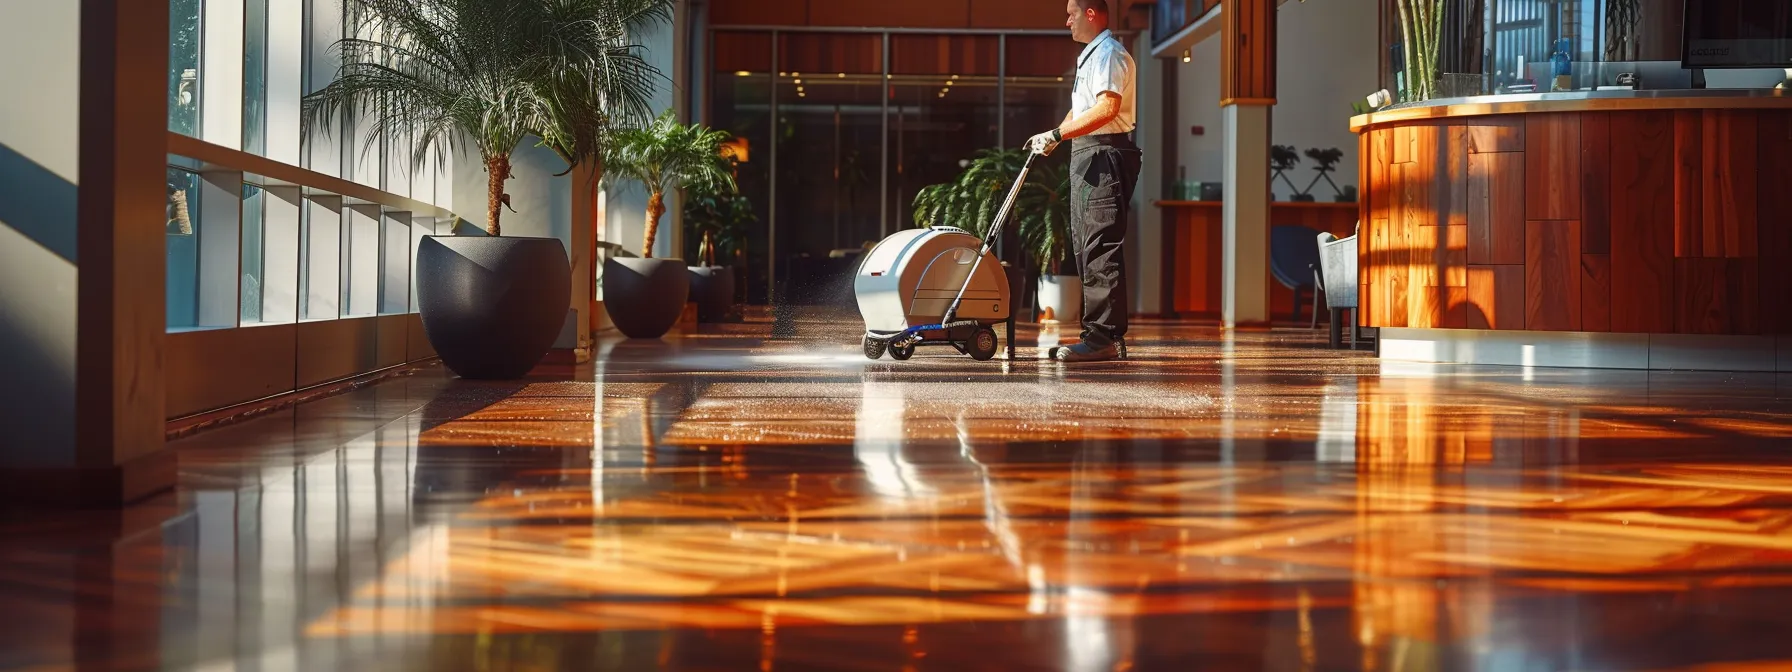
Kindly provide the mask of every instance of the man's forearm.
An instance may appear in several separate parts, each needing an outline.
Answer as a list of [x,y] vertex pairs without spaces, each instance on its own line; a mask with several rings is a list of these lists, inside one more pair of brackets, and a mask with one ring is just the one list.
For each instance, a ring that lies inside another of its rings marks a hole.
[[1080,115],[1067,115],[1066,120],[1057,128],[1062,139],[1069,139],[1089,135],[1115,119],[1119,114],[1119,97],[1105,94],[1098,97],[1096,104],[1089,110]]

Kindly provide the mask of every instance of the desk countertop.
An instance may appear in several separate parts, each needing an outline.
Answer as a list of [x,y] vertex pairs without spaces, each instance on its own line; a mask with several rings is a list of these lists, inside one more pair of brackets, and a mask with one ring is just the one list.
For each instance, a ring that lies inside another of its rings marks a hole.
[[1769,89],[1694,89],[1690,90],[1640,90],[1583,91],[1495,95],[1442,99],[1394,106],[1350,119],[1350,127],[1355,133],[1383,123],[1456,117],[1531,113],[1666,109],[1737,109],[1792,108],[1792,91]]

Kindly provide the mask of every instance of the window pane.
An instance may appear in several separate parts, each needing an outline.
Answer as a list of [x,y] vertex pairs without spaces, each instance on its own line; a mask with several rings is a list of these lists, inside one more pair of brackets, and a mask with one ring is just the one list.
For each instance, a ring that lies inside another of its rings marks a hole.
[[[771,34],[764,33],[717,32],[714,39],[714,61],[709,122],[712,127],[732,134],[737,145],[737,200],[727,202],[728,210],[715,213],[721,224],[718,263],[737,266],[737,288],[750,303],[767,304],[767,288],[771,137],[770,99],[773,83]],[[685,258],[696,260],[695,247],[690,247]],[[700,234],[689,237],[700,241]],[[696,214],[701,219],[707,214]]]
[[265,195],[259,187],[245,184],[243,188],[242,225],[240,311],[241,322],[245,324],[256,323],[262,321],[263,247],[263,211]]
[[166,235],[166,317],[168,330],[191,328],[198,326],[198,297],[199,211],[200,177],[195,173],[170,167],[167,172]]
[[[963,164],[980,151],[998,146],[999,100],[997,96],[999,38],[992,36],[942,36],[904,35],[892,37],[892,58],[889,190],[892,228],[915,227],[912,203],[921,188],[955,179],[963,169]],[[973,229],[974,223],[951,222],[956,226]]]
[[778,89],[779,155],[777,212],[779,272],[785,300],[803,304],[833,303],[851,300],[839,291],[858,263],[858,254],[882,237],[879,205],[882,168],[883,107],[880,93],[883,88],[882,35],[789,34],[780,36]]
[[266,150],[267,50],[267,0],[245,0],[243,111],[243,133],[242,146],[244,151],[264,156]]
[[199,125],[199,96],[200,16],[202,8],[202,0],[170,0],[170,55],[168,88],[169,130],[197,137]]

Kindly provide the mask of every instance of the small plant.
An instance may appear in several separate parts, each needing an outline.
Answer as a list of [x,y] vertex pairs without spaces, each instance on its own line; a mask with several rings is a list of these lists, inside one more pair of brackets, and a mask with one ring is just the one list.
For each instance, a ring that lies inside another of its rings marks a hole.
[[1292,200],[1298,200],[1304,193],[1286,176],[1285,172],[1294,169],[1300,162],[1300,157],[1297,149],[1293,146],[1273,145],[1271,149],[1271,167],[1274,171],[1271,180],[1272,184],[1278,177],[1289,186]]
[[1317,174],[1303,193],[1311,200],[1310,192],[1322,178],[1333,188],[1335,196],[1339,196],[1343,193],[1329,175],[1343,158],[1343,153],[1340,149],[1334,148],[1322,150],[1315,148],[1311,148],[1304,152],[1306,156],[1312,159],[1318,164],[1314,168]]
[[722,153],[721,148],[729,134],[700,125],[681,125],[669,110],[645,128],[617,132],[614,149],[607,155],[609,172],[642,183],[649,191],[641,256],[651,259],[660,219],[666,211],[664,201],[665,191],[694,184],[734,191],[733,161]]
[[[914,222],[919,226],[954,225],[980,236],[984,236],[1028,157],[1025,150],[996,148],[984,150],[971,159],[955,181],[922,188],[914,200]],[[1016,227],[1023,247],[1033,267],[1055,275],[1069,248],[1069,172],[1062,162],[1036,161],[1014,205],[1009,222]]]
[[697,245],[695,260],[704,265],[716,265],[715,259],[733,260],[745,247],[747,234],[751,225],[759,221],[748,196],[720,184],[695,183],[686,186],[683,207],[685,223],[695,235],[694,241]]

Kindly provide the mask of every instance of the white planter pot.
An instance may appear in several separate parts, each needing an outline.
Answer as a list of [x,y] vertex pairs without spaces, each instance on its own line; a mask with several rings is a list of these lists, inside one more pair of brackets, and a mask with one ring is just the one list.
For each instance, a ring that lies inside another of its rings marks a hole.
[[1051,275],[1041,275],[1038,284],[1038,303],[1042,322],[1055,322],[1069,324],[1080,323],[1082,312],[1082,284],[1079,276]]

